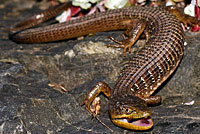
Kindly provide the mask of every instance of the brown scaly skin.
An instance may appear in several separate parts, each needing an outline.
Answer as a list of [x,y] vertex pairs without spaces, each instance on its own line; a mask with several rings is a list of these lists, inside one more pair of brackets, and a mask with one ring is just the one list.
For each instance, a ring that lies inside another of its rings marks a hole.
[[[110,45],[108,46],[124,48],[124,56],[127,48],[131,53],[131,47],[134,43],[144,31],[147,37],[146,46],[140,50],[138,52],[135,56],[131,58],[129,62],[125,65],[113,90],[104,82],[98,82],[90,91],[83,102],[86,106],[86,108],[93,116],[97,116],[91,111],[90,106],[97,95],[102,91],[109,99],[109,107],[108,107],[112,122],[117,125],[128,129],[139,130],[145,130],[150,129],[153,125],[152,119],[150,117],[151,113],[146,104],[156,104],[161,102],[161,96],[151,96],[154,92],[174,71],[180,62],[183,55],[184,47],[183,45],[184,41],[184,34],[180,23],[175,16],[174,16],[167,11],[157,8],[147,7],[130,7],[128,8],[112,10],[86,16],[60,24],[56,24],[40,28],[35,28],[26,30],[26,24],[18,25],[9,35],[12,40],[19,43],[37,43],[54,41],[67,39],[102,31],[122,29],[129,29],[126,33],[129,37],[124,37],[124,41],[116,41],[115,39],[111,38],[114,41],[118,43],[118,46]],[[33,18],[24,22],[34,23],[38,24],[36,19]],[[48,11],[49,14],[54,14],[54,11]],[[132,26],[136,24],[136,29]],[[42,16],[46,14],[39,14]],[[191,21],[187,21],[185,24]],[[142,22],[144,21],[146,25]]]
[[[151,113],[149,108],[147,106],[146,102],[140,98],[136,96],[130,95],[128,95],[123,98],[110,98],[109,105],[109,112],[111,116],[112,122],[117,125],[128,129],[141,130],[145,130],[149,129],[153,126],[153,122],[151,118],[150,117]],[[131,124],[130,122],[132,122],[132,123],[138,119],[139,122],[142,118],[147,118],[145,119],[147,122],[147,127],[143,126]],[[129,122],[120,121],[123,119],[135,119]],[[147,120],[148,118],[148,122]]]
[[184,24],[185,27],[188,27],[188,25],[193,26],[199,25],[200,24],[198,20],[194,17],[184,14],[184,9],[180,8],[176,8],[175,6],[170,6],[163,8],[168,11],[177,17],[179,20],[180,21]]

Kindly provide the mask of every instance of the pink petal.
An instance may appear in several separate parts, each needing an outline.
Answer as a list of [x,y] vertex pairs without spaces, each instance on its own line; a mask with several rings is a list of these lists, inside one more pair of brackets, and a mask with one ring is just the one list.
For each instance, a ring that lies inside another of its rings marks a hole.
[[81,8],[80,10],[80,7],[72,6],[71,9],[71,16],[73,16],[80,12]]
[[192,26],[191,31],[195,32],[200,30],[200,26],[198,25],[193,27]]

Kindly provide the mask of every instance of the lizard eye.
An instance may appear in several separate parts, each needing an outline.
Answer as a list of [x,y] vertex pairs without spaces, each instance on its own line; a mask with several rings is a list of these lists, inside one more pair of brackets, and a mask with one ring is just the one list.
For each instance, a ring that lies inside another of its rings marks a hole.
[[127,114],[133,113],[132,112],[132,110],[128,108],[125,109],[125,110]]

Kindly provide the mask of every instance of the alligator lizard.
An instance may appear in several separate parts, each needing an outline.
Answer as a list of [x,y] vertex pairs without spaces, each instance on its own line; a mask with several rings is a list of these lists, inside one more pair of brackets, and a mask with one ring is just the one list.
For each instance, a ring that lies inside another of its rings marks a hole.
[[[92,33],[111,30],[124,29],[130,27],[132,20],[136,19],[145,21],[146,25],[143,29],[148,29],[149,33],[151,34],[146,43],[145,47],[138,51],[136,55],[130,59],[130,60],[124,67],[115,86],[112,90],[105,82],[98,82],[90,91],[83,102],[85,104],[88,111],[95,116],[93,111],[91,111],[90,106],[92,102],[99,93],[102,92],[109,98],[109,103],[108,108],[112,122],[118,126],[135,130],[145,130],[149,129],[153,126],[153,122],[150,117],[151,113],[147,105],[148,104],[155,104],[161,102],[161,97],[157,95],[155,96],[151,96],[154,92],[174,71],[178,65],[183,55],[184,47],[184,34],[180,23],[175,16],[171,14],[167,11],[162,9],[149,7],[130,7],[121,9],[111,10],[86,16],[59,24],[54,24],[49,26],[27,29],[19,28],[10,34],[10,39],[19,43],[37,43],[54,41],[67,39]],[[137,39],[137,37],[132,37],[130,38],[126,38],[115,47],[121,47],[125,49],[124,53],[128,47],[129,51],[134,42],[132,39]],[[135,34],[135,31],[140,31],[137,29],[128,31],[132,34]]]

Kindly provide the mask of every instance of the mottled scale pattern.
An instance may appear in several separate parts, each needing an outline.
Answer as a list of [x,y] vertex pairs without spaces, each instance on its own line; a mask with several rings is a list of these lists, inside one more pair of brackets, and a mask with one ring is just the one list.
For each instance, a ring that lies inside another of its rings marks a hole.
[[144,48],[141,49],[124,67],[122,71],[121,76],[120,75],[118,81],[116,84],[111,97],[119,98],[124,95],[131,94],[136,95],[138,94],[144,98],[149,96],[168,78],[175,69],[180,61],[182,57],[183,53],[184,34],[181,27],[180,23],[174,16],[167,12],[162,10],[150,9],[148,11],[144,10],[138,10],[132,15],[137,18],[137,17],[141,18],[146,19],[151,32],[151,36]]
[[119,98],[124,95],[131,94],[135,95],[140,94],[140,96],[147,97],[151,95],[172,73],[176,68],[182,57],[183,53],[184,34],[180,22],[176,18],[168,12],[162,9],[149,7],[130,7],[128,8],[111,10],[104,12],[90,15],[86,16],[60,24],[56,24],[48,26],[19,31],[10,37],[13,41],[24,43],[34,43],[47,42],[67,39],[84,35],[87,35],[88,33],[92,33],[111,30],[123,29],[127,29],[127,20],[142,19],[146,21],[148,29],[151,35],[149,39],[146,43],[145,47],[138,51],[136,55],[130,59],[130,61],[125,65],[113,90],[111,96],[111,102],[113,98]]

